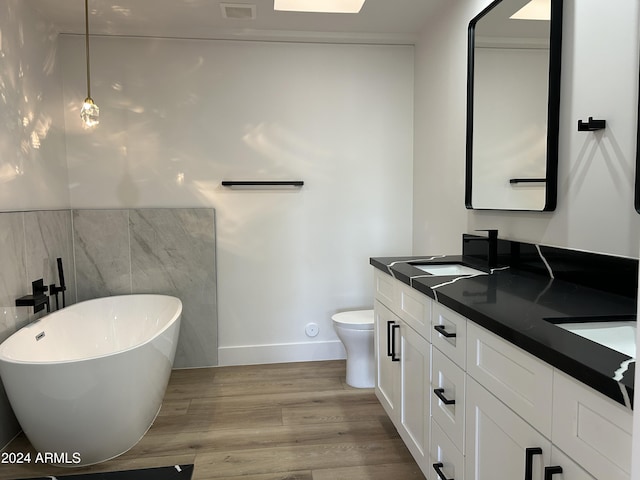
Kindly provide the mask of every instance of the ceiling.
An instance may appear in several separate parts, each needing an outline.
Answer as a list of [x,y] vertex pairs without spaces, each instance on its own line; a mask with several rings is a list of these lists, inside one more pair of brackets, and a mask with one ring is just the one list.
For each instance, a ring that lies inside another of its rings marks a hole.
[[[285,12],[273,11],[273,0],[89,0],[90,22],[90,34],[188,38],[337,42],[354,43],[414,44],[420,30],[431,16],[450,0],[367,0],[359,14],[336,14]],[[60,33],[84,34],[84,0],[20,0],[30,5],[53,23]],[[223,18],[221,3],[255,5],[256,19],[235,19]]]

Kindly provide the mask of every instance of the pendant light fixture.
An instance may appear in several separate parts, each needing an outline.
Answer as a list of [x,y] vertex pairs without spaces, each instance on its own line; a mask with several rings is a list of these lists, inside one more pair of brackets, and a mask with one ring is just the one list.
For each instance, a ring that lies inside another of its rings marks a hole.
[[91,97],[90,70],[89,32],[88,7],[88,0],[85,0],[85,32],[86,54],[86,65],[87,87],[87,96],[82,106],[80,113],[84,128],[88,129],[96,126],[99,122],[99,109]]

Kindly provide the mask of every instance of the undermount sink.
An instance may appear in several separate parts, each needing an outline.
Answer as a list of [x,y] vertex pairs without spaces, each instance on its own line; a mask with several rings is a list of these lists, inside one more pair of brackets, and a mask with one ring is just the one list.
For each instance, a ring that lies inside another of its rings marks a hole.
[[574,319],[564,322],[560,319],[547,319],[560,327],[575,334],[592,341],[624,354],[632,358],[636,359],[636,327],[637,323],[632,314],[628,316],[610,317],[610,321],[600,317],[595,317],[591,320],[585,321],[577,321]]
[[431,275],[438,276],[451,276],[474,275],[486,275],[487,273],[462,264],[454,263],[448,263],[446,264],[413,264],[413,266]]

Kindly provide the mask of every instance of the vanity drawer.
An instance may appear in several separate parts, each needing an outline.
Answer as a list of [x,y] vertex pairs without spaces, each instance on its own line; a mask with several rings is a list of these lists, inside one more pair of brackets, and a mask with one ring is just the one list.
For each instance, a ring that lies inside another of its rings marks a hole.
[[466,367],[466,348],[467,326],[467,319],[461,315],[434,301],[432,319],[432,344],[464,370]]
[[432,416],[456,447],[464,454],[465,400],[465,372],[436,348],[432,348]]
[[396,295],[395,291],[398,281],[390,275],[383,272],[377,269],[374,269],[374,281],[375,299],[393,311]]
[[421,336],[431,343],[431,319],[432,305],[433,301],[428,297],[407,285],[398,281],[397,286],[397,290],[398,300],[396,304],[397,314],[402,319],[410,326]]
[[562,373],[557,370],[554,372],[553,391],[553,426],[552,437],[553,443],[596,478],[612,480],[628,480],[630,476],[633,415],[632,411]]
[[429,478],[438,479],[439,477],[436,470],[436,466],[440,469],[447,479],[464,480],[464,456],[455,446],[436,422],[432,419],[431,432],[430,461],[429,465],[431,469]]
[[467,325],[467,373],[545,436],[551,439],[553,370],[551,366],[490,332],[469,321]]

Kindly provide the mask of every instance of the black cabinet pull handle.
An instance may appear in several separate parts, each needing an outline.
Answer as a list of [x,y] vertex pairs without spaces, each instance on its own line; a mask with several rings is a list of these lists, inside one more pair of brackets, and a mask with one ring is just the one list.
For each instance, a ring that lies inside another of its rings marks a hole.
[[448,479],[444,474],[441,469],[443,468],[444,464],[440,462],[438,463],[434,463],[433,466],[434,469],[441,480],[455,480],[453,479]]
[[444,395],[444,388],[437,388],[433,390],[435,395],[446,405],[451,405],[455,404],[455,399],[447,399]]
[[563,473],[563,470],[561,466],[547,466],[549,467],[545,467],[544,474],[544,480],[552,480],[552,476],[555,474]]
[[533,455],[542,455],[542,449],[539,447],[532,447],[530,448],[526,448],[525,453],[525,475],[524,480],[533,480]]
[[400,329],[400,325],[395,324],[391,326],[391,344],[392,342],[391,357],[392,361],[400,361],[400,358],[396,355],[395,348],[396,343],[395,338],[395,333],[396,329]]
[[392,325],[396,323],[393,321],[387,321],[387,356],[389,357],[393,357],[393,346],[391,329],[392,331]]
[[434,328],[437,332],[446,338],[454,338],[456,337],[456,333],[451,333],[446,331],[444,325],[435,325]]

